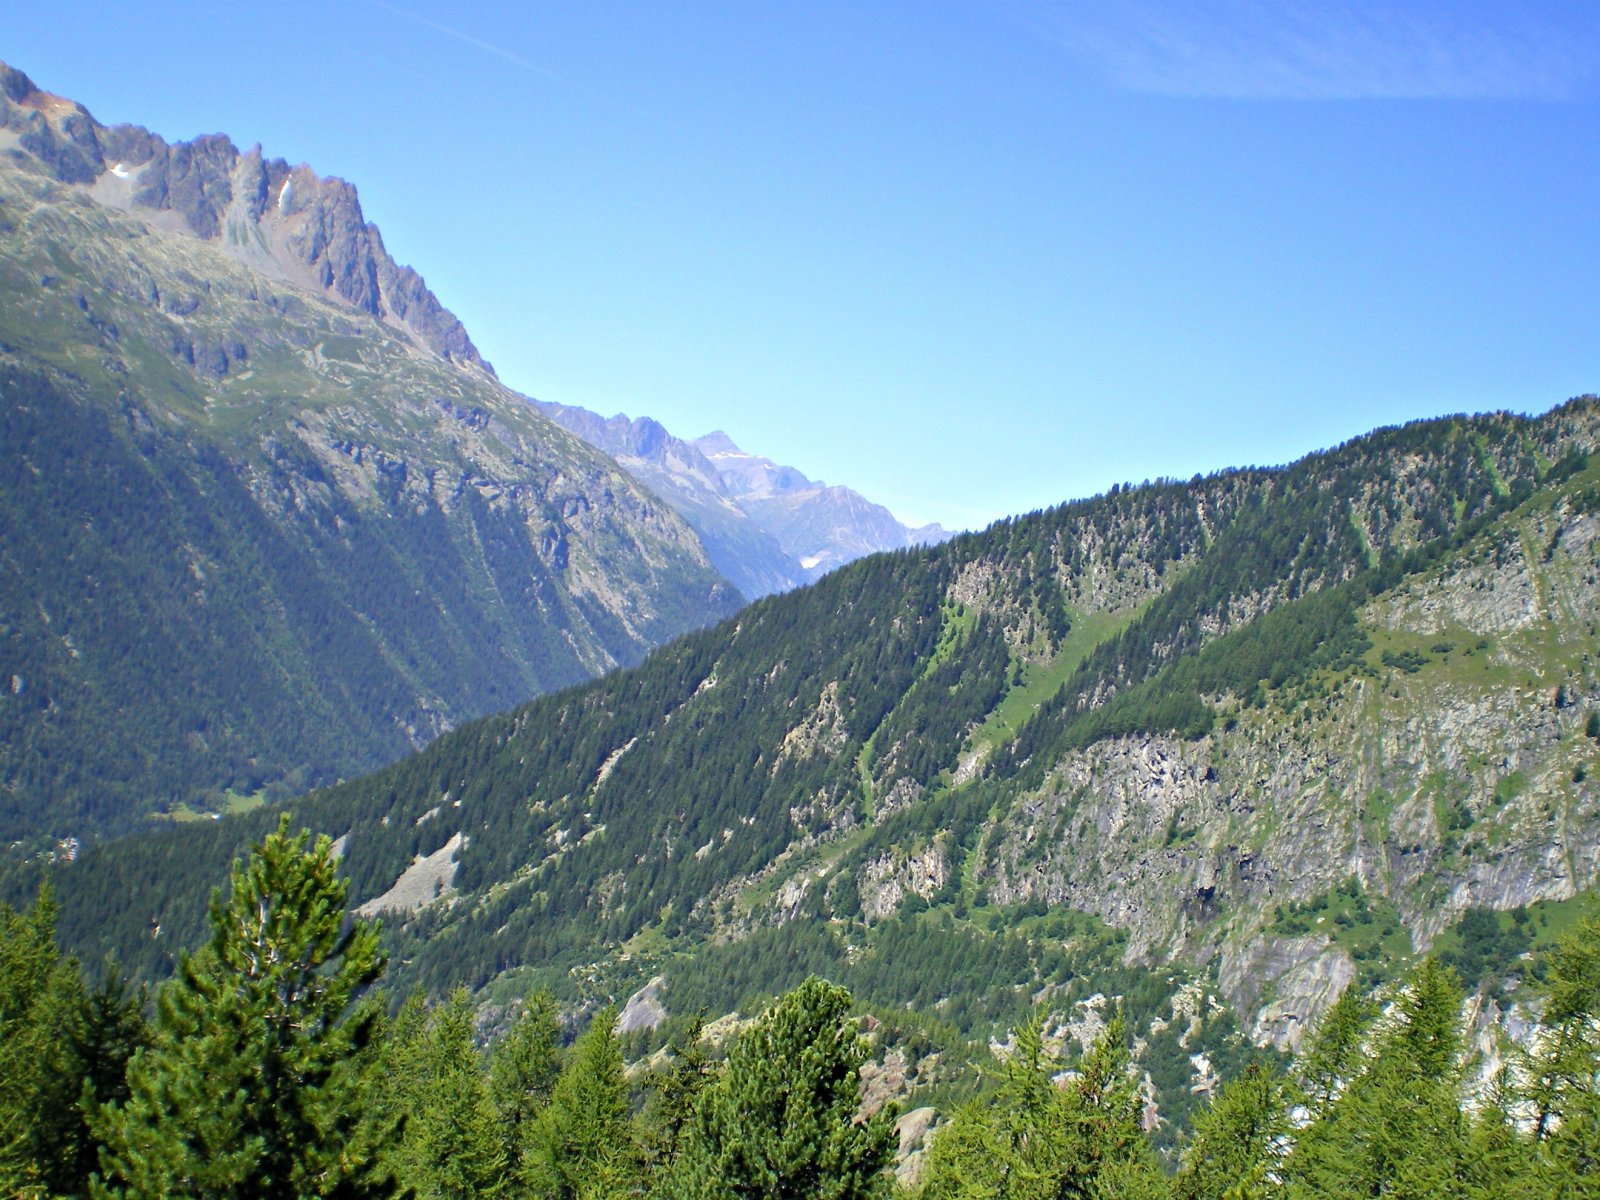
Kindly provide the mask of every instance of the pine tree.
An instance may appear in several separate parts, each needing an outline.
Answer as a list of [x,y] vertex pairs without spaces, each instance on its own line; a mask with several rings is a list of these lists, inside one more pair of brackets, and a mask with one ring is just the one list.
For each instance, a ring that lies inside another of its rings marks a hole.
[[360,1104],[378,1010],[357,996],[381,974],[384,965],[375,925],[345,919],[347,885],[339,879],[331,841],[324,836],[308,849],[309,832],[289,835],[287,818],[233,869],[227,900],[215,892],[210,908],[211,941],[200,953],[182,958],[177,977],[160,991],[155,1044],[134,1055],[128,1069],[129,1098],[103,1110],[94,1127],[106,1146],[101,1159],[107,1180],[91,1189],[99,1197],[294,1197],[386,1194]]
[[660,1179],[656,1194],[675,1200],[852,1200],[889,1195],[890,1180],[885,1171],[894,1148],[893,1112],[886,1109],[861,1120],[859,1072],[866,1050],[849,1015],[852,999],[845,989],[812,977],[781,998],[731,1047],[723,1074],[702,1092],[676,1159]]
[[542,988],[529,993],[514,1024],[494,1048],[490,1057],[490,1089],[501,1127],[502,1142],[510,1170],[516,1171],[525,1134],[547,1102],[560,1072],[560,1027],[555,1000],[548,990]]
[[474,1013],[465,989],[457,989],[447,1000],[434,1008],[414,1031],[405,1021],[396,1040],[400,1052],[389,1059],[397,1064],[406,1117],[399,1158],[401,1179],[423,1200],[471,1200],[499,1195],[505,1182],[506,1159],[498,1116],[493,1104],[483,1066],[473,1042]]
[[520,1165],[520,1178],[537,1200],[576,1200],[589,1195],[619,1190],[637,1172],[638,1154],[629,1122],[628,1090],[615,1029],[618,1012],[609,1006],[594,1017],[586,1031],[575,1043],[568,1062],[545,1105],[527,1128]]

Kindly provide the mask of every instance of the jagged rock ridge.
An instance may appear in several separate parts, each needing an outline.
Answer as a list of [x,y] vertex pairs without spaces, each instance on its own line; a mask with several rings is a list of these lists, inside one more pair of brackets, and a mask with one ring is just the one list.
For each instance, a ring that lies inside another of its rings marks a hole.
[[217,133],[174,144],[134,124],[102,125],[81,105],[38,89],[23,72],[0,62],[0,151],[11,145],[27,153],[28,160],[60,182],[86,187],[99,203],[143,214],[156,227],[181,230],[221,246],[230,254],[265,275],[316,289],[399,329],[419,345],[456,364],[494,373],[470,340],[462,323],[439,302],[415,270],[395,263],[386,250],[377,227],[365,222],[355,187],[342,179],[317,176],[309,167],[265,158],[258,144],[242,154],[229,138]]
[[695,439],[693,445],[707,457],[734,502],[796,558],[808,579],[814,579],[843,564],[869,553],[940,543],[952,536],[937,523],[915,528],[904,526],[886,509],[849,488],[811,480],[795,468],[743,451],[721,430]]
[[[103,125],[79,104],[40,90],[25,74],[0,62],[0,149],[22,150],[25,162],[61,182],[84,188],[100,204],[139,214],[157,228],[180,231],[213,243],[264,276],[322,292],[397,329],[419,346],[459,366],[493,375],[460,321],[439,302],[416,271],[393,261],[376,226],[365,221],[354,185],[265,155],[258,144],[243,153],[223,134],[172,143],[137,125]],[[907,532],[887,511],[846,488],[822,488],[796,473],[781,499],[710,469],[698,450],[649,420],[604,419],[570,406],[540,403],[540,412],[619,460],[630,473],[670,502],[701,536],[718,570],[749,598],[792,588],[864,553],[941,540],[948,535],[936,526]]]
[[885,507],[873,503],[849,488],[810,481],[800,471],[742,451],[721,431],[690,441],[676,437],[652,418],[603,417],[582,408],[534,400],[542,413],[608,454],[668,502],[698,531],[716,567],[749,598],[756,598],[812,582],[833,569],[870,553],[942,542],[951,535],[936,524],[911,529],[903,525]]
[[659,422],[647,417],[635,419],[619,414],[607,419],[578,407],[536,400],[532,402],[541,413],[616,460],[629,473],[669,503],[698,533],[714,566],[750,600],[797,587],[807,581],[807,573],[774,537],[758,525],[730,496],[715,468],[694,445],[672,435]]

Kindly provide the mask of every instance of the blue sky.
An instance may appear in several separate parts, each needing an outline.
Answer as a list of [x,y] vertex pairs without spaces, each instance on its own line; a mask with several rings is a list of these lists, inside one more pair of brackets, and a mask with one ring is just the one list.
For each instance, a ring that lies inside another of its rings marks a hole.
[[1287,460],[1382,424],[1453,411],[1540,410],[1600,385],[1600,4],[1574,3],[1027,2],[505,3],[342,0],[132,5],[54,0],[8,22],[0,56],[107,121],[139,122],[174,140],[215,131],[354,182],[394,256],[418,268],[512,387],[546,399],[656,418],[684,437],[721,427],[747,448],[865,492],[907,519],[967,527],[1131,481]]

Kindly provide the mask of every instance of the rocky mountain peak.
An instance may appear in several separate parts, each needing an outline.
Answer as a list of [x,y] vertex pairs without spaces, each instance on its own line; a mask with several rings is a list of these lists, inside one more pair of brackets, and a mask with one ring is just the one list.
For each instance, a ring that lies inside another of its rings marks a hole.
[[714,467],[727,494],[793,555],[810,581],[852,559],[880,550],[935,544],[946,540],[951,534],[936,524],[913,529],[901,524],[886,507],[873,503],[852,489],[812,479],[797,469],[742,450],[723,430],[696,439],[691,443]]
[[38,90],[27,75],[13,67],[0,61],[0,94],[13,103],[20,102]]
[[229,137],[216,133],[173,144],[137,125],[102,126],[82,105],[39,90],[26,74],[0,62],[0,151],[63,183],[84,187],[98,203],[147,216],[153,223],[220,244],[231,255],[267,275],[315,289],[402,332],[419,347],[453,363],[493,375],[458,318],[439,302],[416,271],[396,263],[386,250],[377,227],[366,222],[355,186],[340,178],[319,176],[308,166],[267,158],[258,144],[242,154]]
[[812,480],[794,467],[780,465],[769,459],[744,451],[724,432],[718,431],[692,443],[716,466],[730,494],[758,499],[825,486],[821,480]]
[[695,444],[707,457],[719,454],[742,453],[728,434],[720,430],[716,430],[693,440]]

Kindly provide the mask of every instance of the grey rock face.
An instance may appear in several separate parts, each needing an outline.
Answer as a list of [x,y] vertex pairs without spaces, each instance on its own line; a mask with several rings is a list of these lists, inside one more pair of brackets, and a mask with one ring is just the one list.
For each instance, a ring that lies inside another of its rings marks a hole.
[[603,417],[579,408],[533,400],[543,414],[616,459],[634,476],[668,501],[701,536],[716,567],[751,599],[811,582],[835,568],[867,554],[941,542],[951,535],[937,524],[908,529],[887,510],[850,489],[812,481],[798,470],[740,450],[725,433],[718,432],[690,441],[680,440],[651,418]]
[[805,582],[805,572],[772,536],[755,524],[728,494],[715,468],[695,446],[671,435],[659,422],[647,417],[632,419],[620,414],[607,419],[577,407],[533,400],[529,401],[543,415],[616,460],[628,473],[668,503],[699,535],[715,568],[749,599],[791,589]]
[[[1600,703],[1590,628],[1600,605],[1600,515],[1559,505],[1525,516],[1499,538],[1370,603],[1362,619],[1375,636],[1438,642],[1423,669],[1351,681],[1298,720],[1276,711],[1239,712],[1236,725],[1191,741],[1149,736],[1110,739],[1063,756],[1042,787],[1023,796],[993,823],[994,842],[977,870],[996,901],[1036,900],[1092,912],[1129,933],[1128,956],[1148,963],[1181,958],[1216,964],[1220,984],[1259,1041],[1289,1048],[1356,974],[1331,922],[1311,935],[1287,938],[1272,932],[1276,905],[1315,900],[1354,877],[1365,893],[1389,901],[1419,952],[1470,907],[1507,908],[1572,897],[1600,883],[1600,812],[1593,783],[1579,770],[1594,754],[1582,722]],[[871,864],[861,874],[881,904],[899,902],[889,879]]]
[[103,126],[80,105],[42,91],[23,73],[0,63],[0,130],[10,134],[16,156],[57,181],[87,188],[100,203],[153,216],[156,223],[215,243],[257,270],[316,289],[401,330],[417,344],[451,362],[493,374],[457,318],[438,301],[417,272],[392,260],[376,227],[365,221],[355,187],[342,179],[317,176],[310,168],[264,157],[259,145],[242,154],[229,138],[218,133],[172,144],[138,126]]

